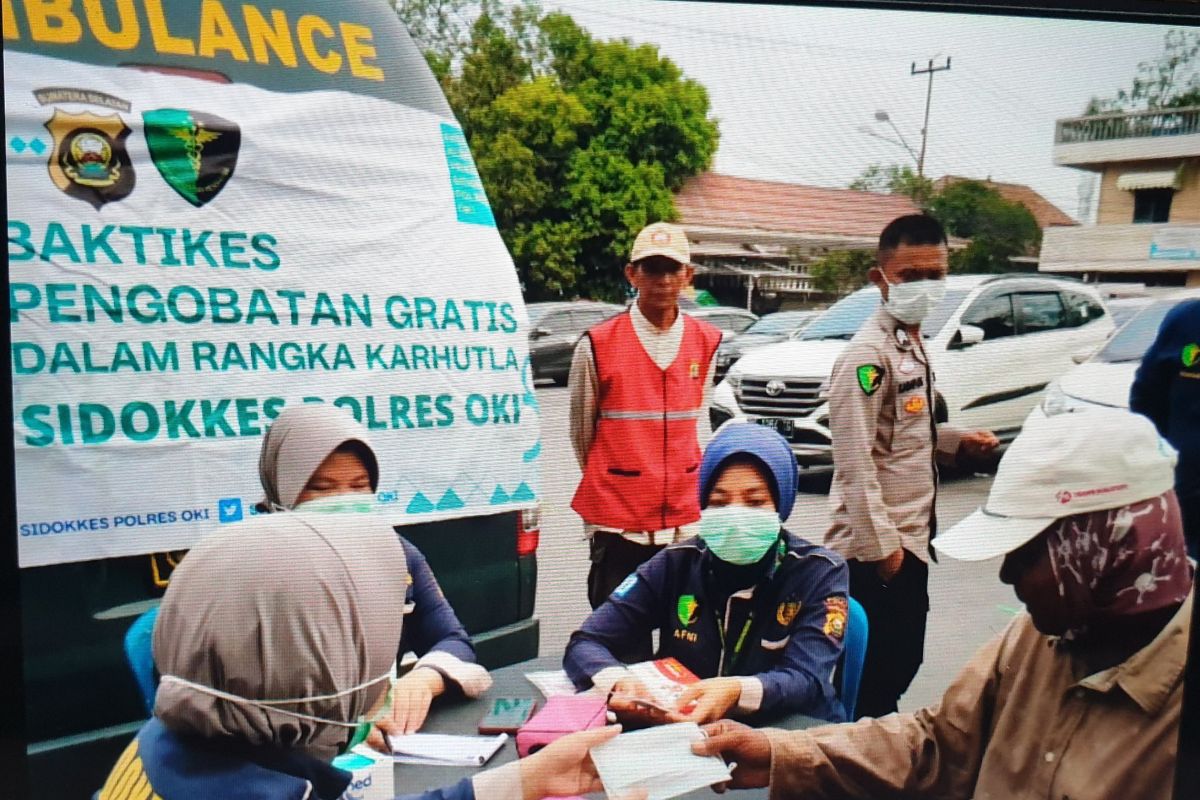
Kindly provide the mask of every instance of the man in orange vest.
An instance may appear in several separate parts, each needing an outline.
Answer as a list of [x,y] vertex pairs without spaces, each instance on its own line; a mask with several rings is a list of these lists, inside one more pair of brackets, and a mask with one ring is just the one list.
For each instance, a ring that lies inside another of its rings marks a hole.
[[655,222],[638,233],[625,274],[638,293],[630,309],[590,329],[575,348],[569,379],[571,440],[583,475],[571,506],[583,518],[592,553],[587,592],[592,608],[597,608],[637,567],[667,545],[696,533],[689,527],[699,520],[698,468],[700,461],[699,422],[710,402],[712,364],[722,335],[717,328],[681,313],[677,296],[693,277],[688,240],[680,227]]

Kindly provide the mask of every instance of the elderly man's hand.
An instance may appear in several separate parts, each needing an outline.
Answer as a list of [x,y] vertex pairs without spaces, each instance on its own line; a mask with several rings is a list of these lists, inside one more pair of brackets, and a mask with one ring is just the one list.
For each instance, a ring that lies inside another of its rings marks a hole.
[[[769,783],[771,762],[771,747],[767,734],[737,722],[723,720],[706,726],[702,729],[706,738],[693,744],[692,751],[698,755],[705,756],[717,755],[732,766],[732,780],[727,787],[738,789],[766,787]],[[713,787],[718,791],[724,791],[726,786]]]

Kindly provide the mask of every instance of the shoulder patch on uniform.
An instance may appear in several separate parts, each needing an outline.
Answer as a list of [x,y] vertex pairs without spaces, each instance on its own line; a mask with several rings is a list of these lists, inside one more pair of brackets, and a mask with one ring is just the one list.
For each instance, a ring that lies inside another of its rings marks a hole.
[[831,638],[839,640],[844,638],[848,614],[848,599],[843,596],[832,596],[825,599],[826,616],[823,628],[825,635]]
[[868,396],[872,395],[880,388],[885,372],[881,366],[874,364],[864,364],[857,367],[856,373],[859,385],[863,392]]
[[1200,345],[1195,343],[1191,343],[1184,346],[1181,353],[1181,359],[1184,367],[1190,368],[1200,361]]
[[636,573],[632,573],[613,590],[612,596],[617,598],[624,597],[636,584],[638,577]]

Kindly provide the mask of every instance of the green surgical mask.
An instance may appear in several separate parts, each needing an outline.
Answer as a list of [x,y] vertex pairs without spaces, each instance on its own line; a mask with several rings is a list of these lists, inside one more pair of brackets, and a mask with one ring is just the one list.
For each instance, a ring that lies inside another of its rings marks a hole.
[[701,515],[699,536],[717,558],[730,564],[739,565],[753,564],[761,559],[778,538],[781,524],[778,514],[774,510],[766,508],[756,508],[740,505],[721,506],[704,509]]
[[298,512],[329,513],[369,513],[375,511],[379,508],[374,495],[367,493],[353,493],[327,496],[314,499],[295,506],[293,510]]

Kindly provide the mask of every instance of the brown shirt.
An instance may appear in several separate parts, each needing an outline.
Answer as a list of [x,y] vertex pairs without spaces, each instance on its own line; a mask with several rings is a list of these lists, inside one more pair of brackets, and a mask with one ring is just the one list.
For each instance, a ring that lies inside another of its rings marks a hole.
[[834,364],[829,391],[830,426],[835,473],[829,497],[834,519],[823,543],[848,559],[880,561],[902,547],[926,562],[936,492],[935,447],[941,459],[951,462],[960,440],[959,432],[947,425],[934,426],[935,387],[933,370],[919,337],[909,337],[903,325],[880,308],[861,327]]
[[953,800],[1169,800],[1172,790],[1192,601],[1191,595],[1152,643],[1115,667],[1085,677],[1078,659],[1035,630],[1027,614],[1016,618],[1003,633],[979,651],[946,692],[939,704],[916,712],[803,731],[767,731],[772,743],[771,800],[789,799],[914,797]]

